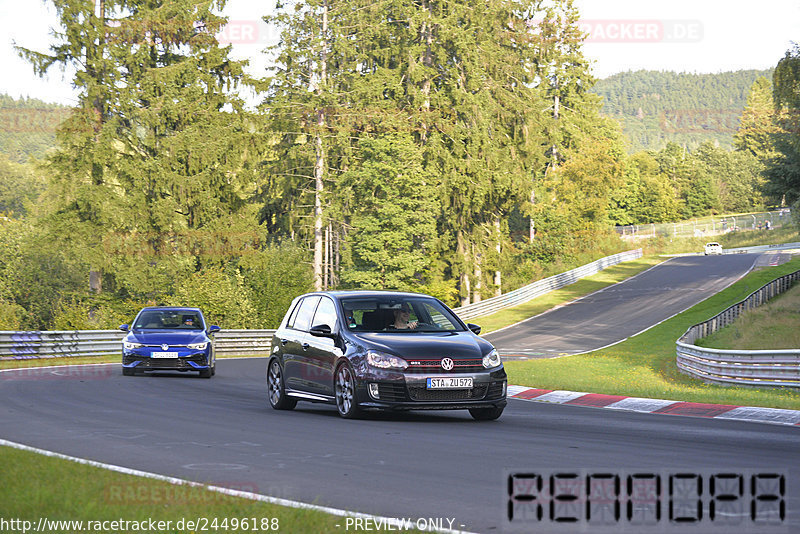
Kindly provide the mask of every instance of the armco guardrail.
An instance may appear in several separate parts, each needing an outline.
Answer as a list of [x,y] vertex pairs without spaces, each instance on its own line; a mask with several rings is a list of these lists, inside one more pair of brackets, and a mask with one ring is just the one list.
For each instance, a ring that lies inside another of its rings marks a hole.
[[[30,331],[26,332],[0,331],[0,360],[69,357],[114,356],[121,355],[121,342],[125,333],[118,330],[94,330],[92,331]],[[274,330],[222,330],[215,335],[217,355],[268,355],[271,347],[271,340]]]
[[780,350],[757,350],[751,351],[714,349],[695,346],[694,342],[734,322],[741,313],[759,306],[775,296],[789,289],[800,277],[800,270],[772,281],[751,294],[744,300],[735,304],[709,320],[692,326],[676,343],[677,365],[681,372],[708,382],[731,385],[800,387],[800,349]]
[[560,274],[541,280],[499,296],[490,298],[480,302],[453,309],[463,321],[472,318],[491,314],[501,310],[522,304],[551,291],[559,289],[575,282],[581,278],[592,275],[606,268],[622,262],[629,261],[642,257],[642,249],[636,249],[603,258],[594,262]]

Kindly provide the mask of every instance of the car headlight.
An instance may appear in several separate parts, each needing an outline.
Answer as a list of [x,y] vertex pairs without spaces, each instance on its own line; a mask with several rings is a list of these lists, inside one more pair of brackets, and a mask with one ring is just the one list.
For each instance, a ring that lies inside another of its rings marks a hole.
[[408,362],[400,357],[376,351],[371,350],[367,352],[367,361],[371,366],[383,369],[392,369],[405,370],[408,366]]
[[188,343],[187,348],[191,350],[205,350],[208,344],[208,342],[202,342],[200,343],[189,344]]
[[140,343],[133,342],[127,341],[123,341],[123,346],[125,350],[131,350],[143,347],[144,345]]
[[484,368],[490,369],[491,368],[497,367],[501,365],[501,359],[496,349],[493,349],[490,353],[483,357],[483,361],[482,361]]

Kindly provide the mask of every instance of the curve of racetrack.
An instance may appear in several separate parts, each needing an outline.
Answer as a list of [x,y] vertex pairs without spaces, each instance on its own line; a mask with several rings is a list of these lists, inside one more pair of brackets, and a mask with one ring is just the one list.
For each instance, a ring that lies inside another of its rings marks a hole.
[[536,358],[543,358],[591,351],[623,340],[691,307],[728,286],[750,270],[758,258],[758,254],[737,254],[739,255],[691,256],[673,258],[632,278],[510,327],[484,336],[505,356],[514,355]]
[[[174,373],[123,378],[119,365],[5,371],[0,374],[0,438],[64,454],[200,482],[247,487],[266,495],[390,517],[455,518],[454,528],[477,532],[497,532],[504,522],[505,470],[623,468],[736,471],[743,468],[790,469],[787,491],[788,527],[795,532],[800,526],[800,486],[796,468],[800,463],[800,433],[796,427],[637,413],[512,400],[499,422],[474,422],[467,412],[381,414],[359,421],[340,420],[334,407],[300,403],[293,412],[278,412],[268,408],[263,377],[267,366],[264,359],[218,360],[218,375],[210,380]],[[652,294],[659,303],[664,295]]]

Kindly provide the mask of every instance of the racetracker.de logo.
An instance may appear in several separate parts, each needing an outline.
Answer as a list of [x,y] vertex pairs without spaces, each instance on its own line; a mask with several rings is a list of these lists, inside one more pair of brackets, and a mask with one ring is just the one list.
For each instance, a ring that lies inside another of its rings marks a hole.
[[703,40],[704,28],[702,21],[696,20],[660,20],[656,19],[648,20],[616,19],[582,19],[578,21],[578,28],[586,35],[586,43],[695,43]]

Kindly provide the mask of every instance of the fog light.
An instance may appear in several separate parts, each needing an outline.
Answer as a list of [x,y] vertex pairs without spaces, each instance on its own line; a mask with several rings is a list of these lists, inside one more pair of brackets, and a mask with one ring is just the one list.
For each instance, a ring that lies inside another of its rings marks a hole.
[[379,388],[377,383],[369,383],[368,386],[369,393],[371,397],[375,399],[379,399]]

